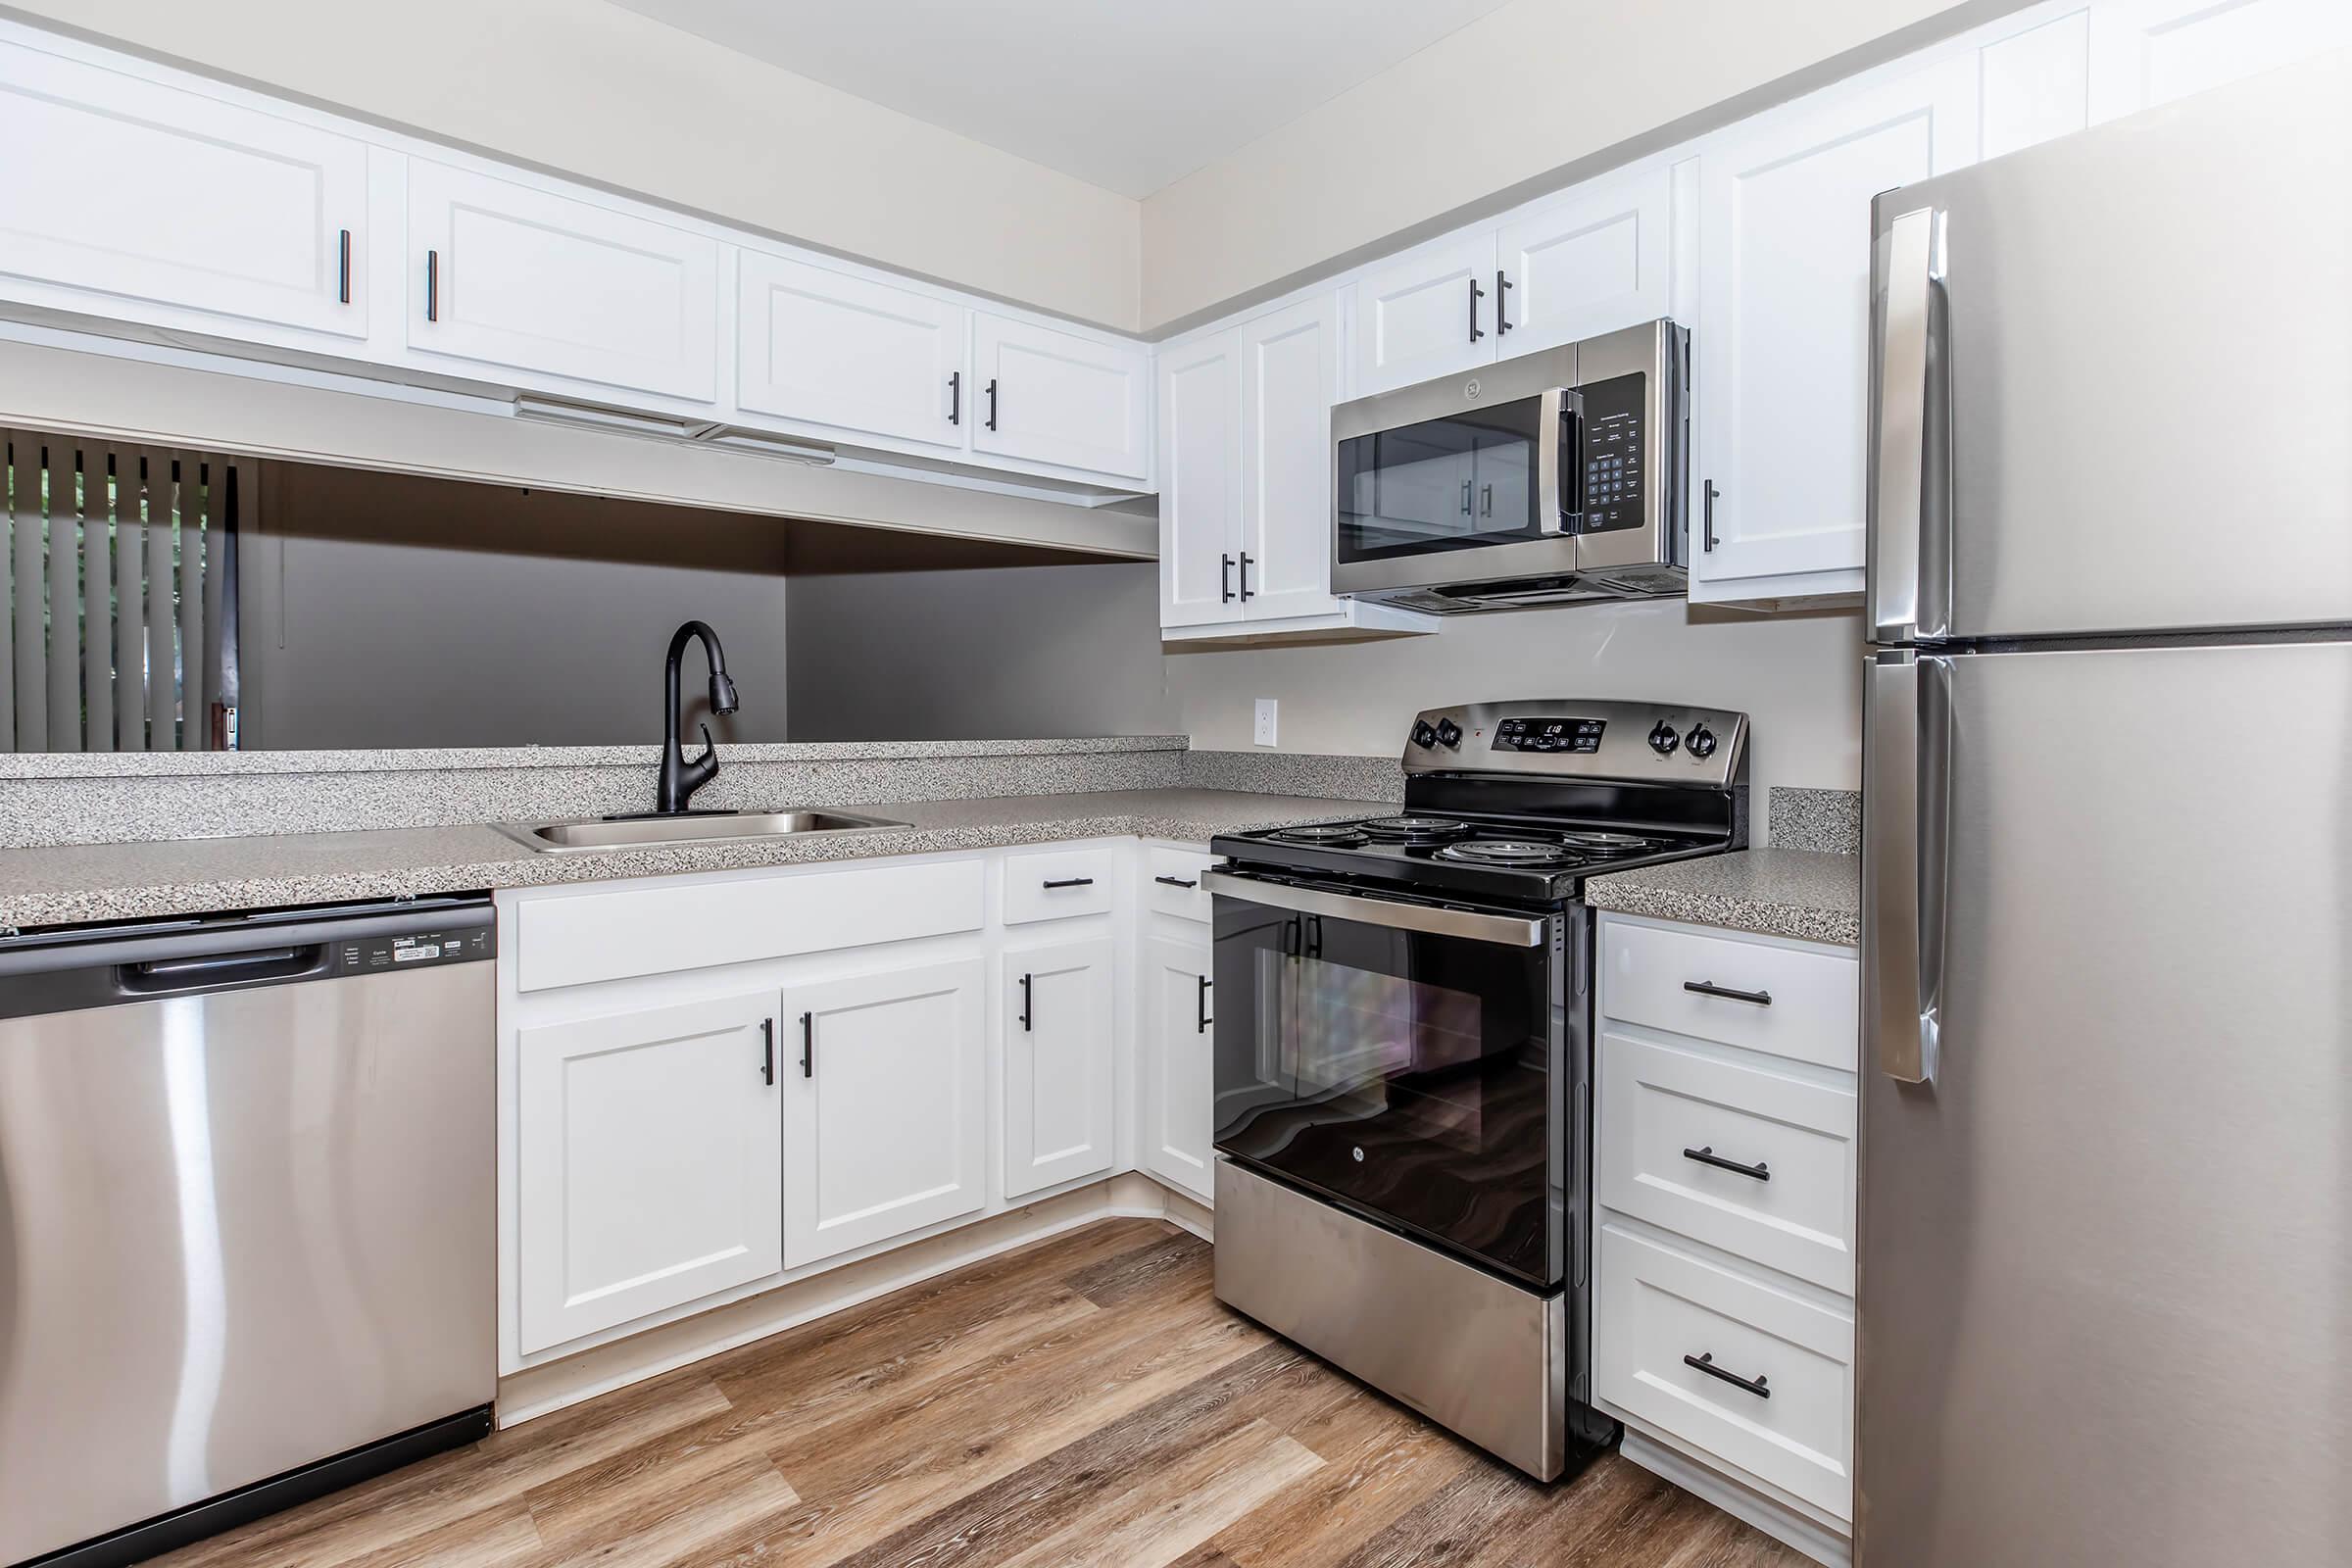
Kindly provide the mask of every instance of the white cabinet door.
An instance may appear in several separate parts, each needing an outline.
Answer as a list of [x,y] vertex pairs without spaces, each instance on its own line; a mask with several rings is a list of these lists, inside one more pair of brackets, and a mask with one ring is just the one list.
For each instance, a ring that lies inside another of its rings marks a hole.
[[1106,938],[1004,953],[1003,962],[1006,1050],[1004,1054],[1004,1197],[1012,1199],[1077,1178],[1110,1172],[1115,1162],[1115,1014],[1113,985],[1114,944]]
[[1978,142],[1978,60],[1973,51],[1860,89],[1833,88],[1731,130],[1701,155],[1701,311],[1694,340],[1699,460],[1691,475],[1694,486],[1713,483],[1711,550],[1703,499],[1692,505],[1694,599],[1771,597],[1782,590],[1769,579],[1809,577],[1796,591],[1858,592],[1863,556],[1871,203],[1876,194],[1972,162]]
[[1215,1005],[1210,943],[1205,933],[1199,942],[1150,938],[1143,944],[1140,993],[1141,1100],[1144,1123],[1142,1157],[1146,1171],[1206,1202],[1213,1201],[1213,1029]]
[[973,335],[978,422],[971,429],[972,450],[1036,463],[1140,479],[1148,470],[1151,355],[1144,345],[1106,342],[974,311]]
[[1366,272],[1357,282],[1355,396],[1364,396],[1491,363],[1497,355],[1494,314],[1496,257],[1494,230],[1484,229],[1419,249]]
[[175,310],[208,313],[233,333],[235,318],[361,338],[366,335],[367,146],[362,142],[189,91],[139,79],[11,43],[0,45],[0,295],[115,318],[169,320]]
[[717,242],[639,216],[412,158],[408,172],[410,276],[407,343],[414,352],[700,402],[715,399]]
[[1160,620],[1162,627],[1212,624],[1238,619],[1243,612],[1234,578],[1240,550],[1243,496],[1238,332],[1226,330],[1161,351],[1158,361]]
[[1607,174],[1577,187],[1536,213],[1503,226],[1495,235],[1499,283],[1495,301],[1496,357],[1505,359],[1668,316],[1673,272],[1672,172],[1659,165]]
[[2352,4],[2339,0],[2095,0],[2090,12],[2089,117],[2095,122],[2136,112],[2328,51],[2352,45]]
[[781,1041],[775,1033],[777,998],[771,991],[518,1030],[516,1137],[519,1347],[526,1354],[777,1273],[782,1267]]
[[1333,462],[1330,414],[1339,392],[1340,354],[1338,297],[1326,293],[1248,322],[1240,328],[1242,462],[1241,606],[1245,618],[1267,619],[1333,612],[1341,607],[1330,591]]
[[983,962],[969,958],[857,976],[791,989],[784,996],[779,1069],[785,1094],[785,1257],[793,1268],[979,1209],[985,1203],[985,1013]]
[[966,315],[964,308],[930,296],[804,263],[747,250],[738,253],[738,402],[744,409],[798,420],[954,448],[964,445]]

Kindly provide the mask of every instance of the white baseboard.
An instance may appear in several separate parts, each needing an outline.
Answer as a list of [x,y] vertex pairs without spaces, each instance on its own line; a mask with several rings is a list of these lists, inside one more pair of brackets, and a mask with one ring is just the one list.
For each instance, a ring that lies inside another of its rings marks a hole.
[[1210,1209],[1140,1173],[1125,1172],[1101,1182],[998,1214],[817,1275],[552,1362],[500,1378],[495,1420],[504,1429],[806,1323],[1004,1251],[1109,1217],[1162,1218],[1205,1240],[1211,1237]]
[[1851,1568],[1852,1546],[1849,1539],[1771,1498],[1765,1496],[1628,1425],[1619,1447],[1623,1456],[1830,1568]]

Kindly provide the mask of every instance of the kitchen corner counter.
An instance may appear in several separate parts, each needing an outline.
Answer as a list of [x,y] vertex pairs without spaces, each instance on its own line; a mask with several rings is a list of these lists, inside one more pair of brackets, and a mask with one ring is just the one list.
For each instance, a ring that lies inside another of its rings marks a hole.
[[1101,837],[1133,836],[1202,842],[1219,832],[1389,812],[1390,803],[1177,788],[858,805],[855,810],[907,822],[906,828],[731,844],[550,854],[532,851],[489,825],[470,825],[0,849],[0,926],[28,927],[373,899],[972,850]]
[[1852,947],[1859,945],[1859,857],[1819,851],[1765,849],[1665,863],[1593,877],[1585,885],[1585,901],[1593,907],[1611,911]]

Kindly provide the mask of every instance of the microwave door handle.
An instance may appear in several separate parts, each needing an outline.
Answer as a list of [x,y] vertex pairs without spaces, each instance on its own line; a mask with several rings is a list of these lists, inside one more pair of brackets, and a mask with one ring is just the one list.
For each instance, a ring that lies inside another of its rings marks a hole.
[[1896,216],[1874,245],[1873,317],[1877,334],[1871,361],[1870,431],[1868,448],[1866,618],[1872,639],[1883,644],[1938,638],[1947,631],[1948,614],[1937,599],[1948,599],[1947,573],[1931,567],[1949,551],[1947,399],[1939,383],[1948,358],[1936,338],[1944,314],[1941,288],[1943,215],[1934,208],[1919,208]]
[[[1201,874],[1202,887],[1214,895],[1313,917],[1327,917],[1389,929],[1459,938],[1503,946],[1532,949],[1544,946],[1547,939],[1546,920],[1348,895],[1208,869]],[[1321,950],[1319,918],[1314,947]]]
[[[1572,444],[1581,447],[1581,395],[1570,389],[1552,388],[1542,393],[1538,424],[1537,457],[1539,502],[1536,524],[1538,533],[1550,536],[1572,532],[1575,511],[1573,490],[1581,464],[1567,455]],[[1570,490],[1563,494],[1564,480]]]
[[1898,1083],[1927,1084],[1936,1079],[1939,1042],[1951,746],[1951,670],[1948,659],[1906,649],[1876,653],[1867,669],[1864,749],[1865,810],[1862,878],[1863,1057]]

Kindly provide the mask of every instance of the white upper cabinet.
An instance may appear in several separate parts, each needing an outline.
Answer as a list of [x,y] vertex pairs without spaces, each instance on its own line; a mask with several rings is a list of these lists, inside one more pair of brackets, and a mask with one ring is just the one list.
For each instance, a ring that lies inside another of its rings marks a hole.
[[1669,316],[1673,268],[1672,174],[1665,165],[1655,164],[1601,176],[1497,230],[1494,304],[1496,358],[1505,359]]
[[979,1209],[985,1204],[987,1129],[985,986],[982,959],[965,958],[797,986],[784,994],[778,1073],[785,1087],[785,1262],[794,1268]]
[[1973,162],[1979,138],[1979,61],[1973,49],[1875,83],[1833,88],[1733,128],[1701,153],[1701,301],[1694,336],[1696,454],[1691,472],[1692,600],[1859,591],[1864,543],[1871,202],[1876,194]]
[[1237,620],[1243,612],[1234,579],[1240,552],[1243,493],[1238,329],[1231,328],[1159,351],[1157,368],[1159,443],[1160,613],[1162,627],[1212,625]]
[[1331,613],[1341,607],[1330,591],[1333,467],[1330,409],[1338,399],[1341,351],[1337,296],[1322,293],[1241,326],[1242,526],[1237,580],[1243,614],[1252,620]]
[[962,447],[968,419],[965,364],[967,311],[927,294],[756,251],[739,251],[737,400],[741,408],[788,419],[954,448]]
[[1134,477],[1146,475],[1150,466],[1151,351],[1142,345],[1091,338],[977,311],[972,313],[974,403],[966,413],[979,415],[971,430],[972,450],[1038,464]]
[[1114,942],[1103,938],[1016,951],[1004,954],[1004,1197],[1017,1198],[1071,1180],[1109,1173],[1116,1159]]
[[603,387],[704,403],[715,400],[717,241],[626,212],[420,160],[410,160],[408,173],[409,301],[407,342],[410,351]]
[[1495,235],[1490,228],[1442,240],[1367,270],[1357,280],[1355,328],[1356,362],[1355,396],[1365,396],[1492,363],[1497,354],[1494,331]]
[[217,98],[10,43],[0,43],[0,296],[91,315],[237,334],[241,322],[364,338],[367,333],[368,146],[363,142]]
[[517,1039],[516,1151],[519,1347],[526,1354],[777,1273],[782,1263],[780,1054],[773,991],[594,1017],[520,1030]]
[[2097,0],[2090,9],[2089,114],[2094,122],[2132,113],[2334,49],[2352,46],[2352,5],[2342,0]]

